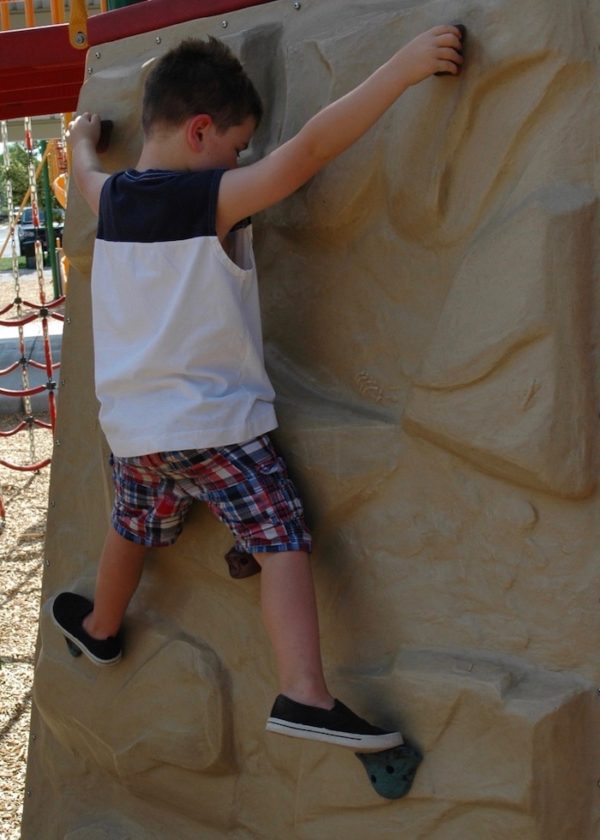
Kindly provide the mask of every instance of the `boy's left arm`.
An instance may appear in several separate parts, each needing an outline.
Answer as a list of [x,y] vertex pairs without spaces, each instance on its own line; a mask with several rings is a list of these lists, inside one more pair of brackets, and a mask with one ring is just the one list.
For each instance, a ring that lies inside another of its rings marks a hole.
[[220,187],[217,214],[217,233],[221,239],[236,222],[278,202],[292,193],[328,163],[363,136],[406,89],[437,72],[458,75],[463,60],[460,52],[462,33],[455,25],[441,25],[422,33],[401,49],[361,84],[319,112],[292,138],[258,162],[242,168],[229,170],[223,176]]
[[109,176],[102,168],[96,148],[100,139],[101,129],[100,116],[86,112],[75,119],[69,126],[68,138],[72,151],[72,163],[73,173],[79,190],[94,213],[98,216],[100,194],[105,181]]

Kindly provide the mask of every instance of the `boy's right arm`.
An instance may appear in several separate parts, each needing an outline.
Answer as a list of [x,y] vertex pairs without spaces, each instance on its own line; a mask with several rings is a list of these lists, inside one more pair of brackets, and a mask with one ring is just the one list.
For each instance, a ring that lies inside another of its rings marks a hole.
[[101,127],[100,116],[86,112],[75,119],[69,126],[68,138],[72,151],[72,169],[79,190],[94,213],[98,216],[100,193],[103,185],[109,176],[103,169],[100,163],[96,148],[100,139]]
[[217,214],[217,232],[220,238],[224,237],[235,223],[281,200],[291,194],[328,163],[359,139],[383,114],[407,88],[440,71],[458,75],[462,62],[461,49],[461,33],[455,26],[446,25],[436,27],[420,35],[400,50],[365,81],[345,96],[332,103],[307,122],[300,132],[259,162],[242,168],[229,170],[223,176],[220,187]]

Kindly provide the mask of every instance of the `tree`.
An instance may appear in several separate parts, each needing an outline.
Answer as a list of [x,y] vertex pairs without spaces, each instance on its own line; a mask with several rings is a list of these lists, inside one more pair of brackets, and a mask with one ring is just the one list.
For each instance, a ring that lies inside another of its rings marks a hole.
[[[8,175],[12,184],[13,192],[13,204],[15,208],[18,208],[29,186],[28,161],[28,154],[23,143],[10,143],[10,161]],[[6,216],[8,211],[7,205],[6,176],[4,169],[4,155],[0,155],[0,215]]]

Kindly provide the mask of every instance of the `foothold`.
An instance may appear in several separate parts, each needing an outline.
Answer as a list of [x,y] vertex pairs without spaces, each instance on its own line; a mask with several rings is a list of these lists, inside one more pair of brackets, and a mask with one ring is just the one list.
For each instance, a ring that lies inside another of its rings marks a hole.
[[410,790],[418,767],[422,760],[421,754],[406,742],[402,746],[374,753],[355,753],[363,765],[374,790],[385,799],[397,799],[406,795]]
[[[465,25],[458,23],[454,23],[450,25],[454,25],[460,32],[461,36],[461,45],[460,54],[464,56],[464,51],[465,47],[467,30]],[[436,76],[451,76],[455,74],[453,74],[447,71],[441,71],[434,74]],[[461,70],[461,67],[459,67],[459,75]]]
[[101,120],[100,137],[95,150],[100,154],[105,152],[108,148],[112,131],[114,125],[112,120]]
[[238,551],[234,546],[225,554],[225,559],[228,565],[231,578],[240,579],[250,577],[260,572],[261,568],[253,556],[250,554]]
[[69,653],[76,658],[82,655],[82,652],[78,646],[69,638],[65,637],[65,639]]

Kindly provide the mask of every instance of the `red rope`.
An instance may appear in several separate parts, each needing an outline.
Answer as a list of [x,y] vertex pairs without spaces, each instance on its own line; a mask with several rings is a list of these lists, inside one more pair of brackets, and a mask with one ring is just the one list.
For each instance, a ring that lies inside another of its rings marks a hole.
[[13,390],[0,388],[0,395],[4,396],[19,397],[24,397],[31,396],[42,393],[47,387],[46,383],[29,389]]
[[7,461],[0,459],[0,465],[4,466],[10,469],[23,472],[31,472],[38,471],[47,466],[51,463],[51,457],[35,464],[27,465],[17,465]]
[[0,437],[8,437],[16,434],[26,428],[30,425],[34,425],[46,429],[52,429],[52,424],[30,416],[23,420],[16,426],[13,429],[5,431],[0,431]]
[[19,366],[20,362],[18,360],[8,367],[4,369],[0,369],[0,376],[9,374],[13,371]]

